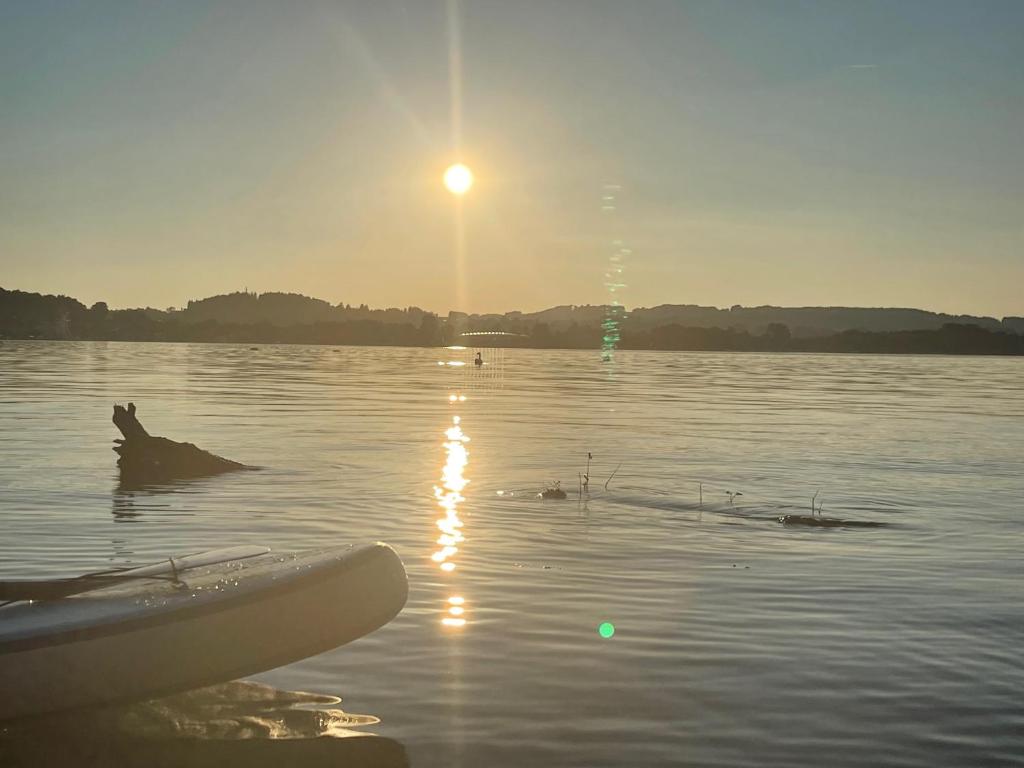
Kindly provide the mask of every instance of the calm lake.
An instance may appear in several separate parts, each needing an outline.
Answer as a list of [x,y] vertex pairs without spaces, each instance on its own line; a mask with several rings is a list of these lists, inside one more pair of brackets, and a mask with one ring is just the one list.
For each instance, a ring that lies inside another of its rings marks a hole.
[[[409,570],[410,602],[394,622],[354,644],[257,677],[273,688],[341,696],[347,732],[375,733],[397,743],[415,766],[893,765],[920,766],[1010,765],[1024,760],[1024,360],[1001,358],[624,352],[603,363],[597,351],[486,350],[484,367],[466,365],[476,350],[0,341],[0,577],[60,576],[240,543],[261,543],[284,551],[379,539],[394,545]],[[119,488],[111,405],[132,400],[146,429],[263,469],[142,491]],[[783,526],[780,514],[809,515],[813,495],[825,518],[885,523],[873,528]],[[570,494],[567,500],[540,499],[538,492],[557,481]],[[445,531],[462,533],[454,553],[437,542]],[[588,497],[576,494],[591,453]]]

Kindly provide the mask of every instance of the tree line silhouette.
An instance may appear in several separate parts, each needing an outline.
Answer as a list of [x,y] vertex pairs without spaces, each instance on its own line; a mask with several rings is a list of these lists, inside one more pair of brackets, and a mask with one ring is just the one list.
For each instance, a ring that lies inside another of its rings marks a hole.
[[[474,337],[471,342],[477,346],[583,349],[600,349],[604,332],[600,324],[571,324],[553,327],[544,322],[506,321],[495,315],[484,321],[457,312],[444,319],[418,308],[371,310],[368,306],[333,305],[293,294],[261,294],[239,293],[191,302],[182,310],[129,309],[111,311],[103,301],[88,307],[73,298],[0,289],[0,339],[74,339],[81,340],[411,346],[435,346],[460,343],[462,331],[510,331],[519,335],[493,338]],[[963,323],[947,323],[938,329],[894,331],[846,330],[822,336],[795,337],[784,323],[769,323],[760,334],[739,328],[695,327],[671,323],[650,328],[630,326],[628,316],[620,325],[619,349],[656,350],[1024,355],[1024,335]]]

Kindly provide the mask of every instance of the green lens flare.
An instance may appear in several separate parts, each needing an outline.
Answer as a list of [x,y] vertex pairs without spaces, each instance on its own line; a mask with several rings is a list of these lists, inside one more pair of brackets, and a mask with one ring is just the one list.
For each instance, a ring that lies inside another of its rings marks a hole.
[[599,626],[598,631],[602,638],[607,639],[611,638],[615,632],[615,628],[613,624],[609,622],[604,622]]

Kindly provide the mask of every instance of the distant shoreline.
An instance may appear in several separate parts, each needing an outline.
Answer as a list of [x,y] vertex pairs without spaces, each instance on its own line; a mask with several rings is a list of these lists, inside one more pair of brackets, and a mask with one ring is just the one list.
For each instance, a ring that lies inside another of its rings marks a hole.
[[187,308],[111,310],[101,301],[89,308],[71,297],[46,295],[0,289],[0,339],[260,344],[299,344],[341,346],[440,347],[461,344],[477,347],[555,349],[768,352],[1024,356],[1024,317],[991,318],[944,315],[911,309],[877,309],[830,307],[733,307],[727,310],[693,305],[669,305],[626,312],[622,306],[561,306],[533,314],[475,315],[453,312],[444,318],[416,307],[380,309],[336,305],[301,295],[236,293],[189,302]]

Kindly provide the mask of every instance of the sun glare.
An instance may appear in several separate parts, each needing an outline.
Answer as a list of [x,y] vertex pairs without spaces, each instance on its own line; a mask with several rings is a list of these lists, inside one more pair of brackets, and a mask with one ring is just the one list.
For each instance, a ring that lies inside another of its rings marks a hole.
[[457,163],[448,167],[443,176],[443,182],[446,188],[452,193],[460,196],[464,194],[469,190],[473,183],[473,175],[470,169],[461,163]]

